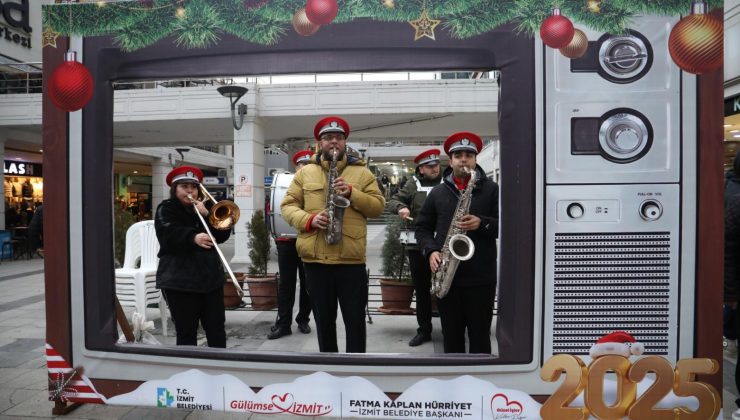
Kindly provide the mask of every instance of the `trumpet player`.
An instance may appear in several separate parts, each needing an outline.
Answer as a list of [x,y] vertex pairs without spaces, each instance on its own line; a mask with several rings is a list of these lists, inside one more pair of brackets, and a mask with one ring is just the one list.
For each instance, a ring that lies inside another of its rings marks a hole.
[[[156,277],[156,285],[161,290],[170,310],[175,325],[177,345],[197,345],[197,330],[200,323],[204,329],[209,347],[226,348],[225,319],[223,296],[224,272],[214,244],[195,211],[206,217],[209,213],[209,208],[203,200],[199,186],[203,178],[202,170],[191,166],[181,166],[170,171],[165,180],[170,189],[170,198],[163,201],[158,207],[155,214],[155,227],[157,238],[160,244],[159,261]],[[230,235],[230,230],[216,230],[208,221],[208,217],[204,218],[218,244],[226,241]]]
[[[477,155],[482,147],[482,140],[478,135],[468,132],[458,132],[447,138],[444,144],[444,151],[450,158],[450,166],[442,173],[442,183],[432,189],[423,205],[417,222],[416,239],[421,251],[428,261],[431,271],[435,273],[455,258],[445,247],[447,236],[454,231],[462,231],[472,242],[473,246],[468,248],[472,254],[467,255],[467,259],[459,261],[449,278],[444,281],[451,281],[447,294],[438,301],[445,353],[466,353],[466,333],[469,353],[491,353],[490,333],[496,281],[496,239],[498,235],[498,185],[486,177],[484,171],[477,163]],[[465,193],[470,193],[469,209],[458,214],[459,204]],[[476,173],[474,184],[468,189],[472,170]]]
[[366,250],[367,218],[380,216],[386,203],[372,174],[364,165],[362,159],[346,154],[346,140],[350,132],[348,123],[340,117],[332,116],[319,120],[314,127],[314,136],[318,142],[318,153],[295,175],[281,204],[281,212],[286,221],[299,231],[296,245],[298,253],[304,264],[306,283],[313,310],[320,352],[338,352],[336,328],[337,305],[340,309],[345,326],[347,352],[364,353],[366,349],[366,332],[364,318],[364,310],[367,299]]

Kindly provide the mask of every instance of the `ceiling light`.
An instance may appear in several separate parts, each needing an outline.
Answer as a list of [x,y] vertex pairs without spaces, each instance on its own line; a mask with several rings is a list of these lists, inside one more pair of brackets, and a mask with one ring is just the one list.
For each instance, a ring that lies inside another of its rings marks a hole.
[[740,138],[740,134],[735,134],[731,137],[736,138]]
[[733,133],[739,133],[740,131],[739,129],[734,129],[736,130],[731,130],[728,132]]
[[138,170],[134,170],[133,172],[134,174],[138,174]]

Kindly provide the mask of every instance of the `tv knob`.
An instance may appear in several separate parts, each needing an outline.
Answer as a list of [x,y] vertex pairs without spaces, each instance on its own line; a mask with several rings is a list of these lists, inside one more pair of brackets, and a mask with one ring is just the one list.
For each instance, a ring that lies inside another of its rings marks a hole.
[[658,219],[661,217],[663,209],[661,204],[657,201],[651,200],[647,200],[641,204],[639,211],[642,218],[647,221],[653,221]]
[[566,207],[566,213],[570,218],[575,219],[581,218],[584,214],[585,213],[584,209],[582,205],[578,203],[572,203]]

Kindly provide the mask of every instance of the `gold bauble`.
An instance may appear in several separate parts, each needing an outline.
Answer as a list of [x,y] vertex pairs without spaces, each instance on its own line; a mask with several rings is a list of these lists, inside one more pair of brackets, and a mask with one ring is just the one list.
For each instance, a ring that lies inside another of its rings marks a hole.
[[395,1],[393,0],[382,0],[382,4],[385,8],[390,9],[396,8],[395,7]]
[[305,8],[301,8],[294,13],[292,20],[292,24],[296,33],[302,36],[309,36],[313,35],[320,29],[320,25],[317,25],[311,22],[306,15]]
[[671,31],[668,42],[669,51],[673,61],[683,70],[695,74],[707,73],[721,68],[723,63],[723,22],[711,15],[703,14],[692,14],[680,20]]
[[584,32],[578,29],[575,29],[573,38],[567,46],[560,49],[561,54],[566,57],[572,59],[576,59],[582,57],[586,52],[588,48],[588,39]]

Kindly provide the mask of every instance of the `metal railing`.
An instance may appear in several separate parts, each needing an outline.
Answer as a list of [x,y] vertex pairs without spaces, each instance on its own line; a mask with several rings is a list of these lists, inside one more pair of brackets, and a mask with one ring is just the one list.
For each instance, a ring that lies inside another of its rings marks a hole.
[[43,81],[42,75],[41,62],[31,62],[27,63],[0,63],[0,94],[20,94],[41,93]]
[[[368,73],[319,74],[297,75],[278,75],[234,77],[220,77],[208,79],[187,78],[151,81],[129,81],[113,82],[114,90],[198,87],[203,86],[219,86],[244,83],[266,84],[270,85],[307,83],[354,82],[409,81],[440,80],[491,79],[497,79],[499,71],[487,72],[414,72]],[[43,79],[40,61],[30,63],[0,63],[0,94],[35,93],[41,93]]]

